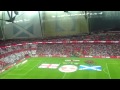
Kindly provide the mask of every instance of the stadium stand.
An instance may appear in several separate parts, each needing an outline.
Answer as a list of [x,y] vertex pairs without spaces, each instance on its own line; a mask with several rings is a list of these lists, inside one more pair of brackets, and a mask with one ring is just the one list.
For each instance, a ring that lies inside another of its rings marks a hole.
[[37,54],[38,55],[59,55],[76,56],[78,57],[83,56],[103,56],[107,57],[114,56],[120,56],[120,47],[119,43],[54,43],[50,44],[52,43],[45,44],[47,43],[40,44],[42,43],[34,43],[37,42],[41,42],[39,41],[46,42],[58,42],[63,41],[61,42],[79,41],[110,41],[108,40],[115,41],[119,41],[120,33],[115,34],[113,33],[98,33],[100,34],[83,35],[79,36],[65,37],[58,37],[47,39],[20,39],[12,40],[0,41],[0,69],[2,69],[7,65],[12,64],[24,58],[29,56],[33,56]]

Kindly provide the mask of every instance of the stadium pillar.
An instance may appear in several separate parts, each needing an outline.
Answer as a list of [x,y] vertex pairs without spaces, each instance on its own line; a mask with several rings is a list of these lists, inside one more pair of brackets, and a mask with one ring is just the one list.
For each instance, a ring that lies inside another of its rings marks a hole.
[[90,21],[89,23],[90,19],[90,11],[85,11],[85,17],[88,24],[89,35],[91,32]]
[[42,22],[41,18],[42,20],[40,11],[38,11],[40,24],[41,31],[42,35],[41,33],[42,37],[42,40],[44,38],[43,35],[43,29],[42,24],[43,26]]
[[2,33],[2,39],[5,40],[4,27],[5,29],[4,25],[4,21],[3,22],[4,18],[5,14],[3,10],[2,14],[2,18],[3,20],[1,20],[1,24],[0,29]]

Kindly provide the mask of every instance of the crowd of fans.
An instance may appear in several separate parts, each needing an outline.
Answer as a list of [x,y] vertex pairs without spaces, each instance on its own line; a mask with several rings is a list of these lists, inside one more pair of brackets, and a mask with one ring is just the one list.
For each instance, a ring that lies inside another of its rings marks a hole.
[[[30,56],[34,55],[32,54],[45,55],[59,55],[76,56],[109,56],[120,56],[120,45],[118,44],[84,44],[86,43],[80,44],[69,44],[71,43],[63,44],[64,43],[56,44],[25,44],[26,42],[29,43],[43,41],[62,41],[67,40],[65,41],[74,40],[80,40],[78,41],[85,40],[108,40],[119,41],[120,34],[119,33],[117,34],[99,34],[85,35],[70,37],[55,38],[47,39],[36,39],[12,40],[0,41],[0,47],[9,46],[6,48],[0,48],[0,69],[4,68],[3,67],[13,63],[25,57],[26,53],[27,54]],[[16,44],[20,44],[23,43],[23,45],[20,45],[16,46]]]
[[23,44],[25,45],[20,45],[16,46],[18,45],[13,45],[9,46],[6,48],[0,48],[0,70],[4,68],[4,67],[14,63],[17,62],[17,61],[22,59],[25,58],[26,55],[32,56],[32,55],[36,54],[37,45],[33,44]]
[[44,54],[42,55],[66,55],[70,56],[74,55],[81,56],[86,56],[84,55],[89,56],[120,56],[120,45],[118,44],[44,44],[46,45],[39,44],[38,47],[37,51],[40,55]]
[[21,39],[11,40],[10,39],[5,41],[0,41],[0,46],[6,46],[4,45],[8,46],[6,45],[16,44],[28,42],[30,43],[36,41],[36,42],[41,41],[63,41],[67,40],[65,41],[76,40],[80,41],[84,40],[88,40],[92,41],[96,40],[103,41],[109,40],[114,41],[119,41],[120,40],[119,36],[120,38],[120,33],[114,33],[116,34],[112,33],[101,33],[97,34],[88,34],[77,36],[72,36],[60,37],[62,36],[49,38],[41,39],[37,38],[33,39],[23,39],[25,40]]

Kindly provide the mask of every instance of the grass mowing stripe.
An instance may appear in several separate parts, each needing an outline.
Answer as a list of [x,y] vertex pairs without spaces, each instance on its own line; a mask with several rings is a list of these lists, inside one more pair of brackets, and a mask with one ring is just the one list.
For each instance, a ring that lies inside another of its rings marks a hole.
[[[45,68],[38,68],[41,73],[40,74],[38,71],[37,76],[38,77],[38,75],[43,78],[45,77],[45,74],[44,73],[46,73],[46,69]],[[47,58],[40,58],[41,60],[37,60],[37,61],[40,61],[37,63],[38,64],[38,67],[40,66],[41,64],[45,64],[46,63],[47,64],[48,61]],[[41,74],[42,72],[43,74]],[[36,77],[34,77],[35,79]],[[36,73],[36,72],[35,72]],[[47,72],[48,73],[48,72]],[[44,75],[43,74],[44,74]],[[48,74],[47,74],[48,75]],[[42,76],[41,76],[42,75]]]
[[[7,74],[10,75],[25,75],[30,72],[33,68],[37,66],[36,64],[34,67],[29,70],[29,71],[24,74]],[[25,66],[24,68],[20,69],[20,71],[24,70]],[[26,62],[27,65],[26,66],[28,67],[28,64]],[[37,62],[37,64],[38,64],[38,63]]]
[[[0,78],[3,79],[1,78],[10,79],[30,79],[28,78],[33,79],[108,79],[115,78],[120,79],[120,71],[119,73],[120,67],[120,61],[116,59],[106,59],[90,58],[57,58],[43,57],[39,57],[37,58],[30,58],[26,64],[24,65],[18,66],[18,68],[15,67],[7,71],[8,70],[4,71],[6,72],[0,73]],[[86,65],[85,62],[85,60],[92,60],[96,62],[96,65],[99,65],[104,69],[100,72],[95,71],[79,70],[75,71],[77,72],[68,73],[64,72],[64,73],[59,71],[59,68],[64,65],[64,63],[63,65],[64,60],[68,60],[69,59],[71,60],[75,59],[77,59],[75,60],[80,59],[80,60],[79,64],[82,65]],[[39,65],[44,64],[42,63],[51,64],[60,64],[60,65],[57,69],[43,68],[38,68]],[[37,65],[38,63],[38,66],[35,65]],[[22,74],[24,75],[19,75]]]
[[38,64],[36,65],[27,72],[23,75],[26,75],[35,68]]
[[2,73],[2,78],[0,75],[0,79],[1,79],[8,75],[7,73],[13,70],[13,67],[11,68],[7,70],[6,70],[0,74],[1,75]]
[[41,61],[38,63],[26,73],[25,74],[29,73],[29,72],[35,68],[37,66],[38,66]]
[[108,72],[109,77],[111,80],[111,78],[108,67],[107,62],[106,65]]

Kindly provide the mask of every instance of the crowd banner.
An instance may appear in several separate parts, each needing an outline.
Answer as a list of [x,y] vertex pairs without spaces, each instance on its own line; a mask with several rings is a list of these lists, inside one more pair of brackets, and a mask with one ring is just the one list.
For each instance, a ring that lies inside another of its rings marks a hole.
[[7,46],[1,46],[0,48],[7,48],[12,46],[16,46],[28,44],[53,44],[57,43],[55,44],[60,43],[65,43],[63,44],[68,43],[74,43],[72,44],[77,43],[94,43],[92,44],[97,43],[110,43],[108,44],[113,43],[120,43],[120,41],[85,41],[87,40],[82,41],[78,41],[74,40],[76,41],[56,41],[42,42],[38,42],[26,43],[18,44],[14,44]]

